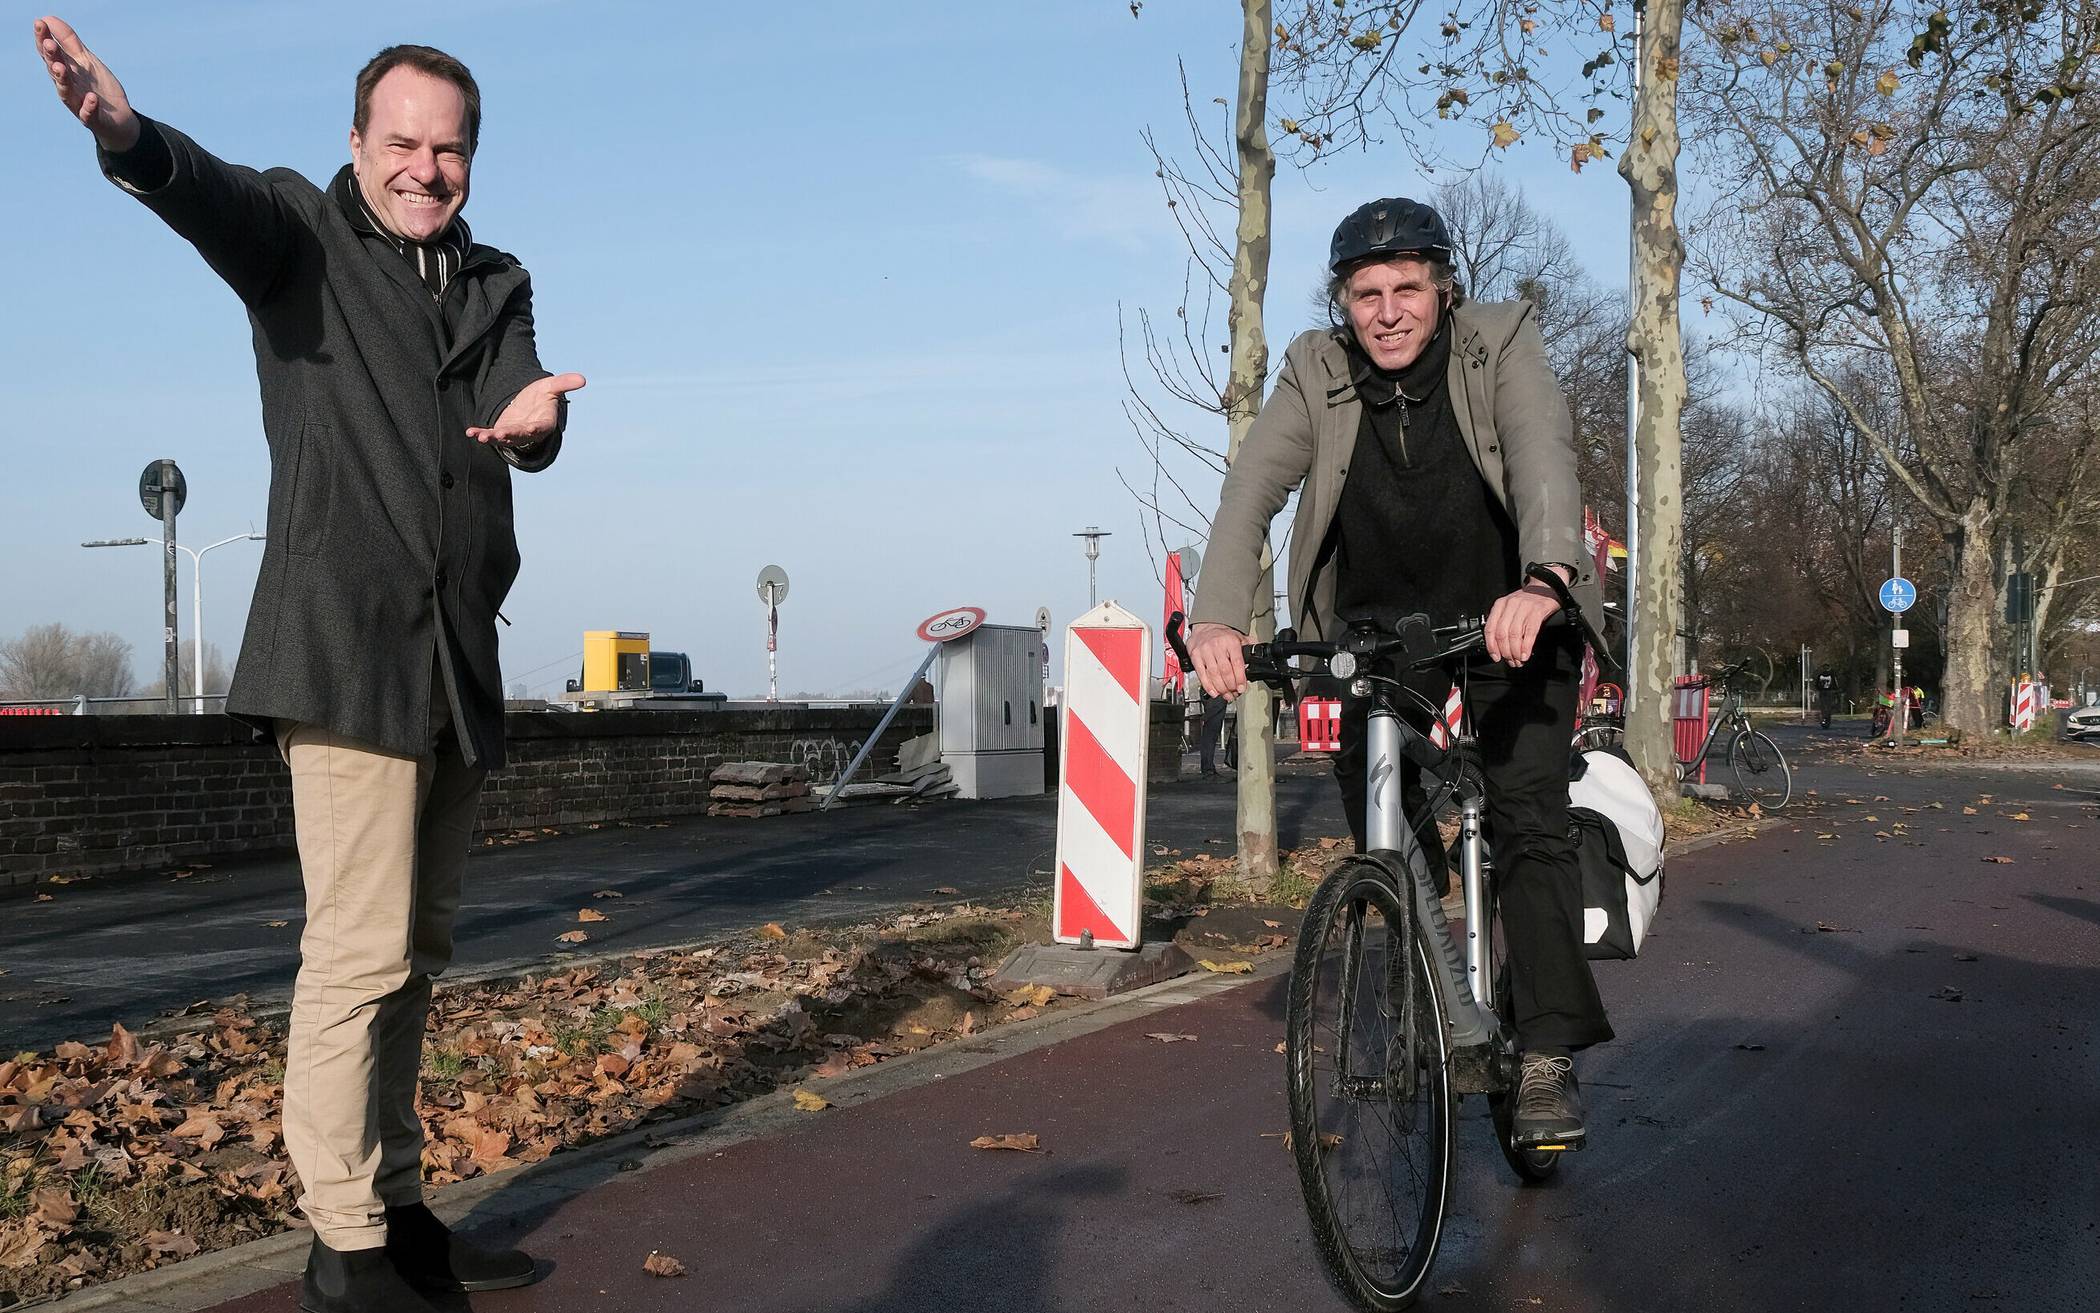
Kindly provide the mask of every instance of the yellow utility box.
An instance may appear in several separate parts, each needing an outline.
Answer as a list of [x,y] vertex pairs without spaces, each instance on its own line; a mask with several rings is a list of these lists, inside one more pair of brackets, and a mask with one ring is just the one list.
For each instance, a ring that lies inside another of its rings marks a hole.
[[649,660],[650,637],[648,633],[620,631],[585,631],[583,693],[633,692],[648,693],[652,687]]

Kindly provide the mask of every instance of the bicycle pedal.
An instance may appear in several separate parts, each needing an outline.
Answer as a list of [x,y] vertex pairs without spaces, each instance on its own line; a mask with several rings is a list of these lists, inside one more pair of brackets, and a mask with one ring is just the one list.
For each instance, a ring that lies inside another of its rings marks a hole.
[[1561,1153],[1581,1150],[1585,1144],[1585,1138],[1576,1138],[1566,1140],[1543,1143],[1515,1143],[1516,1148],[1525,1152],[1544,1152]]

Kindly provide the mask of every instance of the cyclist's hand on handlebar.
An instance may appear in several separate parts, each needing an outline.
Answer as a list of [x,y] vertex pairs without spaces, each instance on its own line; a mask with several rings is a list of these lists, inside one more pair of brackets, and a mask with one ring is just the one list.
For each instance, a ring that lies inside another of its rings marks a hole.
[[1561,604],[1551,588],[1544,584],[1534,581],[1498,599],[1491,610],[1484,626],[1485,646],[1490,657],[1520,667],[1532,654],[1538,632],[1546,620],[1559,613]]
[[1204,691],[1230,698],[1236,697],[1246,686],[1247,680],[1243,649],[1248,640],[1246,635],[1228,626],[1217,623],[1198,623],[1189,630],[1187,642]]

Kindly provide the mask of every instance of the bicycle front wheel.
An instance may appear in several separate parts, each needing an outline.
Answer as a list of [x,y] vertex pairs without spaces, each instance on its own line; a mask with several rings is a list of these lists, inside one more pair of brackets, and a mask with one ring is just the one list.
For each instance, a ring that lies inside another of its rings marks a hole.
[[1449,1203],[1455,1114],[1446,1062],[1446,1022],[1425,927],[1404,911],[1392,874],[1375,859],[1357,857],[1344,862],[1319,886],[1308,906],[1296,952],[1285,1017],[1291,1143],[1312,1230],[1331,1280],[1357,1307],[1381,1312],[1411,1307],[1426,1282]]
[[1574,751],[1607,750],[1621,747],[1624,733],[1619,725],[1602,722],[1587,725],[1575,735],[1572,746]]
[[1790,768],[1779,748],[1768,736],[1759,731],[1742,730],[1735,735],[1729,747],[1728,760],[1738,786],[1744,795],[1767,812],[1782,809],[1791,799],[1792,781]]

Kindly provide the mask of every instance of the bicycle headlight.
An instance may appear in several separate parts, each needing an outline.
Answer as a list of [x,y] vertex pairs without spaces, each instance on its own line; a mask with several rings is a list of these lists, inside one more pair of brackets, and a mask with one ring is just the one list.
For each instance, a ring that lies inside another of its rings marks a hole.
[[1329,660],[1330,673],[1336,678],[1346,680],[1351,678],[1357,673],[1358,663],[1355,654],[1348,651],[1341,651],[1334,654]]

